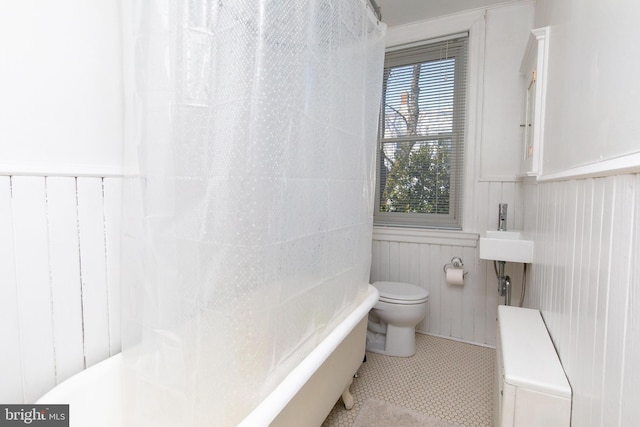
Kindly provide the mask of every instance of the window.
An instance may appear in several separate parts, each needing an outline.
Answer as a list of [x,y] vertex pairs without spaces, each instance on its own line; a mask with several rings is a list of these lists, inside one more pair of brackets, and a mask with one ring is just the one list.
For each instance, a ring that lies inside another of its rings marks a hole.
[[376,225],[399,225],[450,228],[461,228],[465,103],[468,35],[464,34],[451,37],[440,41],[387,52],[385,59],[382,102],[378,135],[378,163],[375,220]]

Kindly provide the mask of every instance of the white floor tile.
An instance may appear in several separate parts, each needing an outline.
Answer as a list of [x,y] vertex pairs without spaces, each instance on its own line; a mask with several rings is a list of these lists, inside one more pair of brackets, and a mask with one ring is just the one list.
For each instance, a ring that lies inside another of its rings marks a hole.
[[356,403],[352,410],[345,410],[341,400],[339,400],[323,424],[323,427],[351,427],[361,406],[367,398],[376,398],[457,424],[471,427],[492,425],[492,393],[494,380],[495,350],[488,348],[421,334],[416,334],[417,351],[415,356],[408,358],[391,357],[367,352],[367,362],[360,367],[358,376],[350,387]]

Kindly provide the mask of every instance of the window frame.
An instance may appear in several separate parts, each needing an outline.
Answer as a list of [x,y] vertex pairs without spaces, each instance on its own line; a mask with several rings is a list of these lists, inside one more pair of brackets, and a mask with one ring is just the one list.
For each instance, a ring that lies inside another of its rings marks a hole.
[[[469,34],[466,32],[432,40],[427,40],[419,44],[413,43],[404,48],[388,49],[385,58],[385,66],[382,98],[377,137],[376,160],[376,175],[374,217],[374,226],[386,226],[409,227],[461,230],[463,218],[464,162],[468,109],[466,92],[468,88],[467,80],[469,72]],[[444,134],[417,136],[408,136],[396,138],[383,138],[385,114],[385,97],[388,75],[386,69],[459,57],[463,54],[462,61],[457,60],[454,69],[453,121],[452,131]],[[400,212],[380,212],[380,206],[382,193],[381,184],[382,158],[381,153],[384,144],[417,141],[437,141],[447,139],[457,140],[452,145],[450,169],[449,214],[414,213]],[[433,53],[424,53],[442,42],[455,39],[463,39],[464,47],[446,58],[439,57]],[[405,62],[396,60],[388,61],[389,55],[398,52],[402,54],[406,52],[415,52],[419,60],[409,60]]]

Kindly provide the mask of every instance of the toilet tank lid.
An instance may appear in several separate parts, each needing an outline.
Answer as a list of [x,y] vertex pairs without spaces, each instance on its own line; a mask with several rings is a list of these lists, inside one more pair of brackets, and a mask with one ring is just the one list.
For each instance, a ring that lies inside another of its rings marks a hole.
[[418,286],[400,282],[379,281],[372,284],[378,289],[381,298],[385,298],[410,301],[426,299],[428,296],[428,291]]

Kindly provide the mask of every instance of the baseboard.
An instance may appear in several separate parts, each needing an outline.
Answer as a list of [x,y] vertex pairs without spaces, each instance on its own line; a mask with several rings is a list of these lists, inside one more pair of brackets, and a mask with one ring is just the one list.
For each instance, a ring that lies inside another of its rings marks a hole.
[[441,335],[422,331],[420,330],[416,330],[416,333],[421,333],[419,334],[427,335],[450,340],[464,343],[478,346],[488,348],[494,349],[497,347],[490,345],[471,341],[448,336]]

